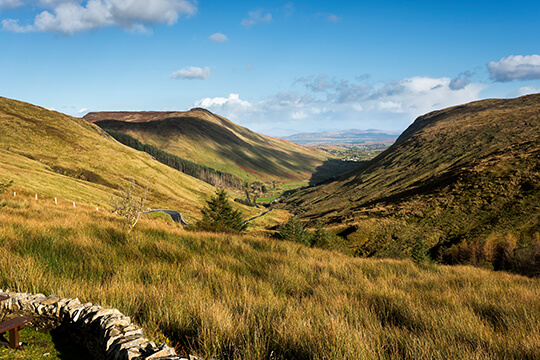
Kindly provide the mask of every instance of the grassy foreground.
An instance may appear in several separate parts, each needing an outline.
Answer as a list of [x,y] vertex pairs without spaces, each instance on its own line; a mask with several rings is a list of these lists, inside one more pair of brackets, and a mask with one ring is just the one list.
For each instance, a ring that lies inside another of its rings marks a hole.
[[118,309],[143,326],[150,337],[161,338],[165,335],[179,351],[210,358],[225,359],[539,359],[540,352],[540,280],[469,267],[455,266],[417,265],[409,261],[360,259],[291,243],[251,235],[239,236],[186,232],[172,223],[159,219],[144,218],[128,236],[119,217],[90,209],[46,205],[28,198],[3,196],[0,200],[0,287],[13,290],[73,297]]

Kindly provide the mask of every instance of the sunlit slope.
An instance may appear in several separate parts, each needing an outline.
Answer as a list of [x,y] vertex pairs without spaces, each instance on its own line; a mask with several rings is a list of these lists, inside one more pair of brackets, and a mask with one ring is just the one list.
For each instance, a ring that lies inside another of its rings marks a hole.
[[309,178],[312,172],[325,160],[325,156],[320,152],[282,140],[262,135],[235,124],[228,120],[204,109],[196,108],[186,112],[99,112],[86,114],[85,119],[103,128],[116,130],[129,134],[144,143],[152,145],[185,159],[225,172],[231,173],[246,180],[296,180]]
[[251,360],[393,359],[536,360],[540,358],[540,280],[520,276],[463,266],[450,267],[409,261],[362,259],[286,241],[251,235],[244,236],[182,231],[159,220],[143,219],[129,235],[123,230],[122,219],[107,213],[35,201],[22,197],[13,198],[4,193],[0,198],[0,288],[23,292],[53,294],[118,309],[144,328],[146,337],[162,343],[164,334],[169,340],[169,345],[203,359]]
[[126,184],[129,179],[134,179],[139,186],[144,187],[148,181],[149,188],[148,205],[152,207],[169,207],[183,211],[189,219],[198,216],[199,210],[204,204],[205,195],[213,193],[213,188],[205,183],[181,173],[157,162],[145,153],[136,151],[118,143],[96,126],[86,121],[25,103],[0,97],[0,181],[13,180],[16,187],[31,193],[37,193],[41,196],[56,197],[60,200],[104,206],[108,204],[110,197],[120,185]]
[[[398,240],[407,226],[408,238],[428,236],[430,244],[459,241],[465,239],[484,237],[493,232],[517,232],[529,235],[539,231],[540,177],[540,93],[515,99],[479,101],[430,113],[419,118],[401,135],[393,146],[364,166],[333,183],[304,191],[291,199],[290,207],[297,210],[304,218],[336,224],[358,224],[369,220],[384,219],[370,227],[377,227],[391,218],[391,224],[387,223],[384,238]],[[373,236],[364,235],[361,243],[369,243]]]

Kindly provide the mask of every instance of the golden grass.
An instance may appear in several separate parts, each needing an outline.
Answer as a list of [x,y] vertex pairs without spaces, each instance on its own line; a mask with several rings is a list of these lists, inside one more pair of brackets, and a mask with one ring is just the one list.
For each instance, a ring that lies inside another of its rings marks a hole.
[[128,236],[119,217],[87,208],[73,208],[66,205],[53,206],[22,197],[12,198],[4,195],[0,212],[0,287],[20,291],[58,295],[118,308],[144,327],[150,336],[164,334],[176,344],[178,350],[208,358],[227,359],[539,359],[540,353],[540,280],[468,267],[417,265],[410,261],[360,259],[296,244],[252,235],[241,236],[185,232],[175,224],[161,219],[144,218]]

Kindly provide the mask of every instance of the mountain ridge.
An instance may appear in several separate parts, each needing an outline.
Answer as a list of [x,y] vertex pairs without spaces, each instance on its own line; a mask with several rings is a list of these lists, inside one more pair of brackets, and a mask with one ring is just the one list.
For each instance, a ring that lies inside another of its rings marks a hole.
[[[478,101],[433,112],[420,117],[400,136],[394,145],[366,164],[331,183],[299,192],[289,200],[288,208],[310,222],[322,221],[347,230],[347,237],[361,254],[388,254],[392,246],[400,247],[401,252],[410,253],[415,239],[425,237],[428,248],[442,243],[448,246],[463,241],[479,241],[496,233],[515,232],[529,238],[540,231],[538,202],[540,189],[540,93],[515,99],[494,99]],[[379,218],[380,224],[372,223]]]
[[321,152],[303,147],[284,140],[262,135],[238,125],[223,117],[201,108],[195,108],[184,112],[107,112],[87,114],[84,119],[104,128],[126,133],[142,142],[186,159],[221,171],[230,173],[245,180],[297,180],[308,178],[315,168],[323,163],[327,156]]

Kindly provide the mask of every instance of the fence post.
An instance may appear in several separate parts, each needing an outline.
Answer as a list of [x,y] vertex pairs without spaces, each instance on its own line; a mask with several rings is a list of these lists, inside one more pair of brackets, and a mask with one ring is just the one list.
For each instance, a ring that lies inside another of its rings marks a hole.
[[35,200],[38,200],[38,196],[39,195],[35,194]]
[[55,196],[54,201],[56,206],[58,203],[57,204],[57,199]]

